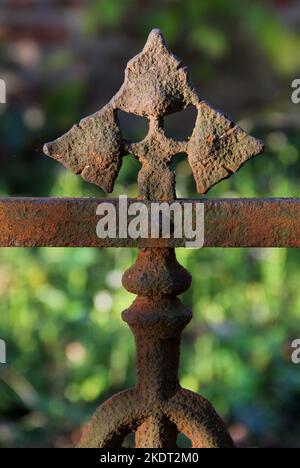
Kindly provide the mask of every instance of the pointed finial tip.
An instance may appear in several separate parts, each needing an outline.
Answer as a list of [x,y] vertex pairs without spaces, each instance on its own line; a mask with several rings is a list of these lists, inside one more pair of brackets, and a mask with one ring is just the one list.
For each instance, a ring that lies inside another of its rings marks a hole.
[[149,46],[149,45],[154,43],[165,44],[164,38],[162,33],[159,28],[156,28],[152,29],[148,37],[148,39],[146,45]]
[[153,34],[153,35],[157,35],[161,37],[162,37],[162,33],[160,29],[158,28],[154,28],[150,31],[150,35]]

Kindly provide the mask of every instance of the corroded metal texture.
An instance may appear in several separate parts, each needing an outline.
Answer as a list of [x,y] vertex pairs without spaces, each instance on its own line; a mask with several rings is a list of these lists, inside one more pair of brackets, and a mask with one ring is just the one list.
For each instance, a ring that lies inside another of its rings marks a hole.
[[[100,202],[107,202],[107,199],[96,199],[90,198],[78,199],[56,198],[35,199],[25,198],[1,198],[0,203],[0,247],[40,247],[44,246],[65,247],[175,247],[184,246],[184,239],[124,239],[120,238],[110,239],[99,239],[96,235],[96,225],[97,221],[96,208]],[[204,247],[300,247],[300,199],[207,199],[201,201],[205,206],[205,218]],[[109,201],[118,209],[118,199]],[[200,202],[196,200],[186,200],[195,204]],[[128,200],[129,204],[138,200]],[[176,202],[183,203],[182,199]]]
[[[45,145],[44,152],[60,162],[87,181],[97,185],[107,192],[111,192],[121,166],[123,155],[132,154],[140,161],[142,166],[138,178],[139,192],[145,199],[171,199],[175,197],[175,177],[169,167],[173,156],[179,153],[186,153],[196,181],[199,193],[205,193],[214,185],[238,170],[247,160],[263,151],[263,146],[261,142],[250,136],[223,114],[211,108],[198,94],[189,80],[187,69],[167,48],[159,30],[152,30],[143,51],[127,64],[124,83],[119,91],[105,107],[95,114],[84,119],[66,134],[53,142]],[[169,138],[164,134],[163,118],[168,114],[180,111],[189,106],[194,106],[197,110],[197,117],[194,129],[189,141],[181,141]],[[147,117],[149,121],[149,133],[143,141],[136,143],[127,142],[122,136],[117,114],[118,110]]]
[[93,418],[81,443],[81,447],[121,447],[125,436],[131,432],[135,432],[136,447],[149,448],[175,448],[178,432],[184,433],[191,441],[194,448],[213,447],[232,447],[232,442],[221,420],[212,407],[205,399],[180,387],[178,379],[180,336],[183,329],[191,319],[191,312],[185,308],[176,296],[190,287],[191,278],[188,272],[177,262],[173,249],[146,249],[141,251],[135,265],[123,275],[123,284],[128,291],[139,295],[129,309],[123,312],[122,316],[134,333],[137,347],[137,370],[138,382],[135,388],[114,396],[100,407]]
[[[171,159],[178,153],[186,153],[200,193],[205,193],[215,184],[238,170],[248,159],[262,152],[263,144],[247,134],[224,115],[214,110],[200,98],[189,80],[187,70],[182,64],[167,48],[159,31],[153,29],[142,52],[129,62],[126,69],[124,83],[120,90],[104,108],[92,116],[85,118],[65,135],[53,142],[46,144],[44,150],[47,155],[53,157],[89,182],[94,183],[107,192],[111,192],[124,156],[130,152],[142,163],[137,182],[142,200],[171,200],[175,199],[175,177],[170,168]],[[191,439],[193,447],[232,447],[233,443],[223,423],[209,403],[201,397],[180,387],[178,379],[178,369],[181,332],[191,318],[191,312],[184,307],[177,297],[190,286],[190,275],[177,263],[173,248],[160,248],[142,249],[136,263],[124,274],[123,283],[127,290],[138,295],[133,305],[121,315],[134,333],[137,347],[137,386],[110,399],[98,409],[81,443],[81,447],[120,447],[128,432],[136,432],[136,447],[175,447],[178,432],[182,432]],[[197,118],[192,135],[186,142],[168,138],[164,132],[164,116],[185,109],[188,105],[197,108]],[[149,133],[143,141],[134,144],[123,139],[117,115],[118,110],[147,117],[149,121]],[[220,235],[224,243],[224,232]],[[154,248],[153,239],[149,245]]]

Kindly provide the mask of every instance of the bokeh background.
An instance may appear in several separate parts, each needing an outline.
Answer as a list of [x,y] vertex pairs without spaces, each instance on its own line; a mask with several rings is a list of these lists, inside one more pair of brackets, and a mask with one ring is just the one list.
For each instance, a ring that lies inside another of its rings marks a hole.
[[[74,0],[64,1],[2,0],[0,10],[0,78],[7,82],[7,105],[0,104],[0,196],[105,196],[102,192],[42,155],[42,144],[59,136],[81,118],[97,110],[111,98],[121,85],[126,62],[142,49],[150,29],[160,27],[170,47],[189,67],[192,80],[202,96],[214,106],[225,111],[245,129],[266,142],[267,152],[245,165],[240,172],[211,190],[208,197],[300,197],[300,140],[299,127],[300,107],[291,103],[291,81],[300,77],[300,5],[298,0],[257,1],[253,0]],[[101,401],[135,382],[133,337],[119,315],[134,299],[121,286],[121,274],[136,258],[135,249],[0,249],[0,337],[7,342],[7,365],[0,365],[0,447],[70,447],[77,442],[81,428]],[[300,252],[294,249],[205,249],[198,251],[179,249],[177,258],[193,273],[193,285],[182,299],[194,312],[194,319],[184,333],[180,371],[182,384],[210,399],[225,421],[239,446],[300,447],[300,367],[291,363],[291,340],[300,337]],[[140,166],[132,157],[125,160],[112,197],[121,194],[136,195],[136,176]],[[188,138],[192,131],[194,115],[187,111],[166,119],[166,130],[171,135]],[[178,192],[181,196],[197,196],[190,169],[183,157],[177,156],[176,168]],[[147,131],[147,121],[125,118],[122,124],[123,135],[140,140]],[[189,442],[181,437],[180,444],[185,445]]]

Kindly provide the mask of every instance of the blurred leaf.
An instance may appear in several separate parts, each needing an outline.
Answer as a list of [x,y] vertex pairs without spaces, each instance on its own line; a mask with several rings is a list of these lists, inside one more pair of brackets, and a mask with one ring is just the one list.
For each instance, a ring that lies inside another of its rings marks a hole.
[[228,43],[226,38],[223,32],[212,27],[206,26],[201,26],[191,32],[190,37],[190,41],[193,46],[206,54],[213,59],[219,59],[223,57],[228,51]]
[[276,70],[281,74],[291,74],[298,71],[300,67],[300,39],[299,34],[290,30],[266,7],[262,4],[258,3],[252,3],[243,11],[245,24],[258,40],[264,51],[271,61]]

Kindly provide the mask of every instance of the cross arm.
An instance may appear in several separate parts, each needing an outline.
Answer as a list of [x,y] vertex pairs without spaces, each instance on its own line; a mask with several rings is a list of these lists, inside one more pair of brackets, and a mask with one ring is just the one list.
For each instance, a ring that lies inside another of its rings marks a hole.
[[[96,226],[100,216],[95,215],[98,204],[109,200],[92,198],[0,198],[0,247],[148,247],[177,247],[184,246],[185,239],[123,239],[118,237],[114,239],[99,239],[96,234]],[[204,203],[204,218],[205,222],[204,247],[300,247],[300,199],[273,199],[219,199],[191,200],[177,200],[178,203],[188,202],[199,203]],[[118,213],[119,200],[110,198],[109,202],[115,207]],[[128,205],[140,200],[128,199]],[[175,203],[170,200],[169,204]]]

